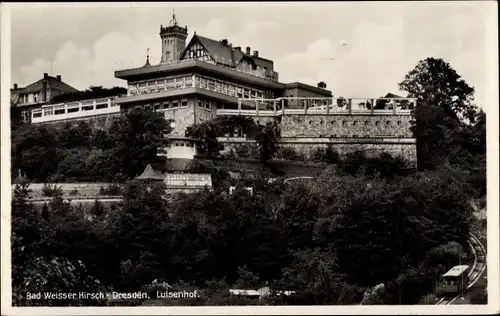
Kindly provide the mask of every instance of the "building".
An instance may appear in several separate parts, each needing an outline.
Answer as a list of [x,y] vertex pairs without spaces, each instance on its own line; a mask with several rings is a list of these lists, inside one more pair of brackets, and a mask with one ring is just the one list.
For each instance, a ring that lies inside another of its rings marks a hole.
[[30,122],[32,115],[32,110],[39,109],[42,105],[49,104],[55,96],[67,93],[78,92],[78,90],[63,82],[61,74],[54,77],[50,76],[45,72],[43,78],[25,87],[19,87],[16,83],[11,91],[11,103],[16,106],[22,109],[22,117],[24,122]]
[[202,174],[180,173],[164,173],[153,169],[151,165],[147,165],[143,173],[135,179],[150,181],[163,181],[166,186],[167,193],[180,193],[178,192],[190,193],[205,189],[212,190],[212,180],[210,174]]
[[[284,84],[278,81],[279,75],[274,69],[273,61],[260,56],[258,51],[252,51],[249,46],[244,50],[238,46],[233,46],[227,39],[215,40],[195,34],[186,45],[187,27],[179,27],[175,15],[167,27],[160,26],[160,38],[162,42],[162,57],[159,65],[151,65],[148,57],[144,66],[138,68],[116,71],[115,77],[126,80],[128,88],[128,96],[116,99],[123,111],[135,108],[141,108],[164,112],[166,118],[176,120],[174,135],[183,136],[187,126],[215,117],[217,109],[238,109],[239,99],[274,99],[282,96],[332,98],[331,91],[299,83]],[[245,102],[242,109],[247,109]]]
[[[161,61],[156,65],[151,64],[148,53],[145,64],[141,67],[115,71],[115,77],[127,81],[127,95],[111,100],[107,108],[98,108],[94,99],[70,105],[75,108],[73,116],[68,116],[69,104],[60,105],[59,116],[55,115],[55,105],[42,110],[39,117],[33,118],[33,122],[56,122],[63,118],[70,119],[105,117],[130,111],[137,108],[159,112],[168,120],[172,120],[173,132],[169,136],[174,141],[172,149],[178,157],[168,157],[172,162],[176,159],[191,159],[196,153],[196,147],[175,148],[176,143],[184,143],[186,127],[223,115],[241,115],[252,117],[259,125],[274,121],[278,123],[281,131],[281,147],[288,147],[309,156],[315,148],[333,146],[341,155],[355,151],[363,151],[371,155],[387,152],[393,156],[402,156],[416,165],[416,141],[411,130],[411,113],[416,105],[416,99],[400,97],[394,94],[388,94],[384,97],[335,98],[323,84],[313,86],[298,82],[284,83],[279,81],[279,73],[275,70],[273,61],[262,56],[258,51],[231,44],[228,39],[214,40],[195,33],[187,43],[188,28],[179,26],[175,14],[167,27],[161,24],[159,36],[162,44]],[[227,150],[241,146],[251,146],[255,142],[237,131],[219,138]],[[85,102],[93,103],[94,107],[85,108]],[[173,169],[178,169],[177,164],[173,162]],[[45,118],[45,112],[53,116]]]

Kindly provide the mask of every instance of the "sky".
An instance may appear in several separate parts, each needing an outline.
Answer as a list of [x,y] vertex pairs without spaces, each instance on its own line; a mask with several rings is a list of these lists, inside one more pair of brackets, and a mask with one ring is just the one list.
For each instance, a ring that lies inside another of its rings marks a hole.
[[254,3],[177,3],[141,5],[127,4],[20,4],[11,6],[11,68],[12,84],[27,85],[41,78],[45,72],[62,76],[63,81],[78,89],[101,85],[105,87],[126,86],[126,81],[114,77],[114,71],[143,66],[149,47],[151,64],[159,64],[161,54],[160,25],[167,25],[172,18],[173,9],[180,25],[188,27],[188,42],[193,33],[218,40],[226,39],[235,46],[249,47],[259,51],[260,56],[273,60],[281,82],[302,82],[316,86],[317,82],[324,81],[335,96],[352,97],[379,97],[389,92],[405,95],[398,88],[398,84],[419,61],[428,57],[443,58],[476,90],[477,105],[482,106],[487,84],[487,28],[492,6],[480,1],[466,2],[419,2],[386,2]]

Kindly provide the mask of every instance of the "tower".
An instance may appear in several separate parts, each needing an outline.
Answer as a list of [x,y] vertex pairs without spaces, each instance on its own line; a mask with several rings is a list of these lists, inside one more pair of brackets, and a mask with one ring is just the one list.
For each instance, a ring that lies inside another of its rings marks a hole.
[[179,59],[180,55],[185,48],[186,43],[186,39],[188,34],[187,26],[183,28],[183,27],[178,26],[174,11],[172,20],[170,21],[168,26],[163,27],[163,25],[160,26],[160,35],[162,42],[162,52],[161,63],[165,63],[171,61]]

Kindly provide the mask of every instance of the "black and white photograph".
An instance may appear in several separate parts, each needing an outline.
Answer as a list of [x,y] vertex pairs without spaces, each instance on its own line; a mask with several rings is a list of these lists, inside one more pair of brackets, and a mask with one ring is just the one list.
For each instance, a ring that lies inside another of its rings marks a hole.
[[499,313],[498,100],[498,4],[492,1],[354,1],[350,2],[315,2],[9,3],[1,4],[1,43],[2,315],[153,314],[437,314],[490,314]]

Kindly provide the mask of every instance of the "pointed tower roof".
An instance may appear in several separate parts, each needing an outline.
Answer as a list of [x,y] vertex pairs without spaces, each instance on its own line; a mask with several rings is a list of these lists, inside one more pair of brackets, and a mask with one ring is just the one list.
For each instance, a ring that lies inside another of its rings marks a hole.
[[146,67],[151,66],[149,60],[149,48],[147,48],[147,59],[145,65],[142,67]]
[[145,169],[143,173],[135,179],[144,180],[163,180],[164,178],[163,174],[159,171],[155,171],[150,164],[148,164]]

